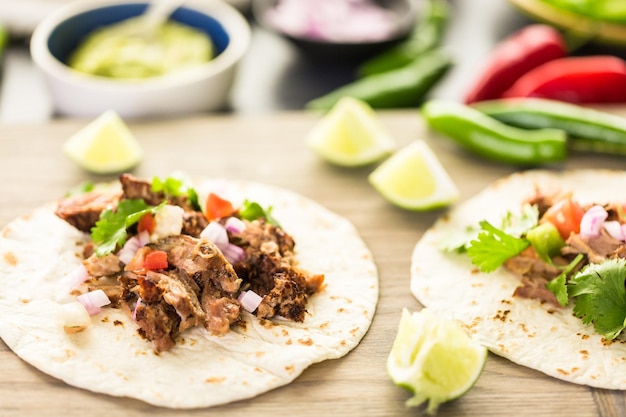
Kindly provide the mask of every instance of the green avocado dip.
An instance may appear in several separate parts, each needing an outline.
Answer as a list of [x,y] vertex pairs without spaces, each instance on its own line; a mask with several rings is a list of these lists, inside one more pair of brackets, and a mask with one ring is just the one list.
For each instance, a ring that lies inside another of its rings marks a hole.
[[67,63],[75,70],[98,76],[133,79],[159,76],[208,62],[214,57],[214,46],[209,36],[200,30],[172,21],[167,22],[150,35],[143,34],[141,30],[142,18],[131,18],[116,24],[98,29],[86,37],[70,57]]

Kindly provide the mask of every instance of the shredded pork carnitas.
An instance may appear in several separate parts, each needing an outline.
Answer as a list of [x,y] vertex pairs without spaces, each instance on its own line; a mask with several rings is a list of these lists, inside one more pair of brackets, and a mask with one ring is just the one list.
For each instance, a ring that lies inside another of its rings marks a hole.
[[143,268],[133,269],[123,263],[115,252],[100,256],[94,254],[92,245],[87,247],[83,263],[90,277],[87,283],[90,290],[101,289],[108,295],[113,307],[124,308],[139,327],[139,334],[153,343],[155,350],[161,352],[172,348],[181,332],[194,326],[203,326],[213,335],[224,335],[241,320],[242,308],[237,298],[243,290],[251,290],[261,296],[262,300],[255,313],[258,318],[269,319],[277,315],[286,319],[301,322],[305,319],[307,297],[321,290],[325,276],[311,274],[299,268],[294,255],[295,241],[285,231],[261,218],[251,221],[244,221],[245,227],[240,231],[229,231],[229,241],[243,249],[245,257],[233,263],[229,262],[217,246],[200,235],[209,222],[203,213],[194,209],[187,196],[168,196],[161,192],[153,192],[151,183],[123,173],[120,177],[121,191],[95,191],[66,198],[59,203],[56,214],[81,231],[89,232],[98,220],[101,212],[107,208],[115,207],[119,201],[126,199],[142,199],[153,207],[165,202],[183,208],[183,224],[181,234],[165,236],[147,244],[150,249],[167,252],[167,268],[153,270]]
[[[554,293],[546,287],[547,283],[558,276],[563,272],[562,268],[572,262],[576,256],[580,254],[584,255],[582,261],[577,264],[573,272],[580,270],[589,263],[600,263],[608,259],[621,258],[626,258],[626,243],[611,236],[606,230],[602,229],[599,235],[595,237],[585,237],[578,233],[572,232],[565,241],[565,245],[561,249],[560,254],[549,263],[541,259],[531,246],[520,254],[509,259],[504,263],[505,267],[520,277],[521,282],[514,295],[523,298],[536,299],[550,303],[556,306],[560,306]],[[564,196],[558,195],[545,195],[539,194],[527,202],[539,208],[539,219],[543,216],[547,210],[558,202]],[[608,220],[619,220],[622,224],[625,220],[620,218],[620,210],[613,205],[603,204],[604,208],[608,213]],[[592,205],[582,208],[586,211]]]

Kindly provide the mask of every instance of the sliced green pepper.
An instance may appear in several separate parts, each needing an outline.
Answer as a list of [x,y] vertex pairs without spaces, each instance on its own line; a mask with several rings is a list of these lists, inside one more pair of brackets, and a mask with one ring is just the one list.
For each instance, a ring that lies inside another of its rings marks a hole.
[[449,6],[446,0],[429,0],[425,6],[408,38],[399,44],[362,63],[358,69],[358,73],[360,77],[369,76],[401,67],[410,63],[422,54],[435,48],[439,47],[449,18]]
[[563,161],[567,155],[566,133],[562,130],[556,129],[547,129],[527,130],[509,126],[475,109],[463,104],[451,101],[437,100],[431,100],[423,105],[421,111],[424,118],[431,128],[447,136],[474,153],[483,157],[496,161],[526,166],[538,165],[550,162]]
[[342,97],[349,96],[367,102],[372,108],[389,108],[418,107],[422,102],[424,97],[435,83],[445,74],[452,64],[451,57],[439,50],[433,50],[423,55],[409,64],[397,69],[358,79],[308,103],[307,108],[317,110],[330,110]]
[[8,37],[9,39],[8,31],[5,26],[0,25],[0,59],[3,55],[3,53],[5,48],[8,43]]
[[504,99],[487,101],[476,103],[473,107],[489,116],[509,125],[527,129],[548,128],[554,128],[563,130],[569,135],[569,146],[572,150],[581,151],[592,151],[602,153],[614,153],[626,155],[626,118],[590,108],[553,100],[534,98],[524,99]]
[[552,258],[560,254],[560,249],[566,244],[560,235],[558,230],[551,222],[544,222],[527,232],[526,237],[530,242],[538,256],[545,261],[550,262]]

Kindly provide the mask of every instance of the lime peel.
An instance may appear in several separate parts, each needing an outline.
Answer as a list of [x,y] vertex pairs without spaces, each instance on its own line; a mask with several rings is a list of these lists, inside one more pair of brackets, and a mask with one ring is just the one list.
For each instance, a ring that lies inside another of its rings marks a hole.
[[400,150],[390,157],[375,169],[368,177],[370,184],[386,199],[393,204],[404,209],[419,211],[444,207],[458,200],[460,194],[455,184],[435,154],[424,140],[416,140]]
[[387,371],[392,381],[397,385],[410,391],[415,395],[405,402],[407,406],[416,407],[428,402],[426,410],[427,414],[434,414],[442,403],[459,398],[472,388],[482,372],[487,356],[487,349],[470,337],[456,320],[437,314],[426,308],[412,314],[405,308],[402,312],[397,334],[387,361]]
[[109,110],[97,117],[69,138],[63,145],[63,151],[66,156],[87,171],[99,174],[107,174],[123,172],[136,166],[141,160],[143,156],[143,151],[136,139],[128,127],[116,112]]
[[350,167],[365,166],[379,161],[390,155],[397,148],[394,140],[382,124],[374,110],[366,102],[350,97],[343,97],[318,123],[309,133],[307,137],[307,145],[321,158],[335,165]]

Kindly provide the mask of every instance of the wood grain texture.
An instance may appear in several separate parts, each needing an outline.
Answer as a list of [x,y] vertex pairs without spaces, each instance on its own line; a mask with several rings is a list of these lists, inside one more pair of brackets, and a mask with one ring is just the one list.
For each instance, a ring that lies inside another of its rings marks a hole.
[[[180,411],[153,407],[138,401],[95,394],[69,386],[40,372],[22,361],[0,341],[0,417],[47,416],[186,416],[209,415],[231,416],[248,415],[262,416],[287,415],[309,416],[330,415],[385,416],[416,416],[421,411],[405,408],[404,402],[410,395],[391,383],[386,374],[385,362],[396,332],[401,308],[418,309],[419,305],[409,292],[409,266],[411,250],[423,233],[443,212],[412,213],[392,207],[377,194],[366,180],[371,168],[341,169],[323,163],[305,147],[304,138],[319,118],[315,114],[284,113],[268,116],[236,116],[224,115],[129,123],[146,153],[144,161],[134,172],[141,177],[164,176],[178,169],[195,176],[217,176],[258,181],[291,189],[315,200],[352,221],[373,253],[379,269],[381,290],[378,308],[370,330],[357,348],[343,358],[312,365],[293,383],[252,399],[210,409]],[[473,389],[461,399],[441,407],[438,416],[621,416],[626,415],[624,392],[599,390],[558,381],[490,354],[483,374]],[[85,180],[109,180],[115,177],[95,177],[85,173],[62,156],[61,145],[73,133],[85,124],[85,120],[59,120],[46,125],[0,126],[0,228],[14,218],[63,195],[67,190]],[[488,162],[469,155],[447,140],[427,132],[415,111],[381,112],[382,120],[402,147],[417,138],[426,139],[448,170],[461,191],[463,200],[468,198],[496,179],[513,172],[516,168]],[[625,168],[626,159],[616,157],[572,155],[567,163],[553,168]]]

